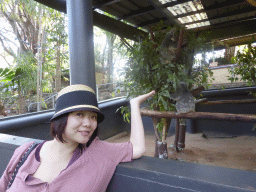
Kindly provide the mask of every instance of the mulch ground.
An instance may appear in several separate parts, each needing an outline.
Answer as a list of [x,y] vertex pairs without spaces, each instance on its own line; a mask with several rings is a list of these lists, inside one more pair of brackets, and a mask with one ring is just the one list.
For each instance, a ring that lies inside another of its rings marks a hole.
[[[256,171],[256,137],[252,136],[241,136],[230,138],[206,138],[202,137],[202,133],[192,134],[186,133],[186,145],[184,151],[176,152],[171,146],[174,142],[174,136],[169,137],[167,138],[169,159],[171,159],[201,164],[218,166],[222,167],[238,169],[245,170]],[[155,135],[146,135],[146,151],[145,156],[154,156],[155,146]],[[129,135],[122,134],[112,138],[107,139],[107,141],[116,143],[129,141]]]

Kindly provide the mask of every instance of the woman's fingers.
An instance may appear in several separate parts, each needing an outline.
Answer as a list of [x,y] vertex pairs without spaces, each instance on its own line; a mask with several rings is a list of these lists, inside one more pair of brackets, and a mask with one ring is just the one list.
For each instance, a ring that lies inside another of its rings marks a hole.
[[150,92],[146,94],[142,95],[141,96],[144,101],[148,99],[148,98],[153,96],[155,93],[154,89],[153,91]]
[[139,104],[145,101],[150,97],[152,97],[155,93],[154,89],[153,91],[150,92],[139,96],[131,100],[131,102],[138,102]]

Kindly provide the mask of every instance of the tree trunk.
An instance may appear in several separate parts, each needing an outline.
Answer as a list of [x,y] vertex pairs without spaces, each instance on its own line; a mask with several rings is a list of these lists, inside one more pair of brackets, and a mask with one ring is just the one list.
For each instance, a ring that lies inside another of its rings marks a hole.
[[37,55],[37,87],[37,111],[40,111],[41,109],[41,103],[40,103],[42,100],[42,36],[43,38],[42,29],[42,9],[39,11],[41,12],[39,22],[39,28],[38,37],[38,41],[37,46],[38,44],[37,50],[38,48]]
[[[113,68],[114,70],[113,61],[113,48],[114,42],[116,38],[116,35],[109,33],[107,33],[108,49],[108,57],[107,61],[108,71],[108,75],[109,83],[112,83],[113,83]],[[110,87],[110,92],[114,91],[113,90],[113,85],[111,84]]]
[[0,99],[0,116],[7,116],[7,114],[6,114],[4,105]]
[[21,92],[20,80],[18,78],[18,114],[24,114],[25,112],[25,99]]
[[164,118],[164,122],[162,136],[162,141],[163,143],[166,142],[166,135],[168,134],[168,130],[170,126],[171,120],[170,118]]
[[160,122],[161,118],[152,117],[154,130],[155,131],[155,135],[158,141],[162,140],[161,139],[161,138],[158,133],[158,131],[156,127],[159,122]]
[[61,69],[60,54],[60,41],[58,41],[57,44],[57,49],[56,64],[56,73],[55,88],[55,92],[59,92],[61,88]]
[[229,61],[230,64],[231,62],[232,57],[234,57],[235,51],[235,46],[233,47],[229,47],[225,49],[225,56],[224,56],[227,61]]

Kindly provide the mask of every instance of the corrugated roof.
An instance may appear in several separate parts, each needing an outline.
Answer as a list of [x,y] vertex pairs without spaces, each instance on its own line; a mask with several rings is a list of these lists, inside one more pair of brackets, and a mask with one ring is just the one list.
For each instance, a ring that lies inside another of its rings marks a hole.
[[[195,30],[199,32],[212,31],[213,33],[213,39],[228,38],[256,33],[256,22],[255,18],[256,12],[256,7],[252,5],[256,4],[256,0],[237,0],[233,1],[229,0],[92,0],[94,13],[94,23],[100,27],[122,36],[130,38],[139,33],[140,29],[147,31],[151,30],[151,27],[161,21],[167,25],[179,25],[190,30]],[[65,12],[65,0],[35,0],[57,9]],[[123,27],[111,27],[113,22],[115,26],[119,25],[122,26],[128,22],[131,30],[122,30]],[[101,15],[106,12],[107,16]],[[101,14],[99,12],[100,9]]]

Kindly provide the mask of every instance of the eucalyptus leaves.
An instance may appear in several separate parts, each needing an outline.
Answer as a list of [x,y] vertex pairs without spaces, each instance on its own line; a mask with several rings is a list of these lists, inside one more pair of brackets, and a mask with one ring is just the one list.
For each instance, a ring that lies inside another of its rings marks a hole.
[[[202,70],[193,72],[192,66],[193,66],[194,53],[200,51],[205,40],[204,38],[195,36],[197,35],[177,27],[165,28],[161,23],[154,28],[152,28],[151,35],[143,38],[140,42],[129,45],[130,57],[126,71],[126,80],[125,82],[126,88],[129,94],[128,97],[134,97],[155,89],[156,93],[152,99],[148,101],[148,108],[152,110],[163,111],[176,111],[175,102],[171,97],[180,87],[185,85],[189,92],[193,85],[197,85],[207,84],[208,78],[211,74],[208,70]],[[153,119],[156,136],[158,140],[165,141],[168,130],[171,121],[163,118],[161,119]],[[130,118],[127,114],[127,108],[122,110],[125,119]]]

